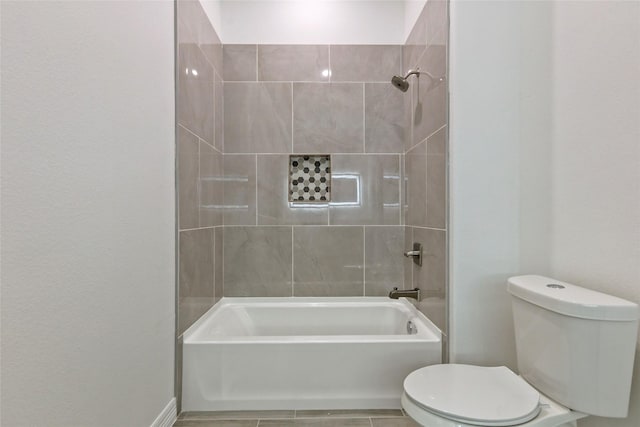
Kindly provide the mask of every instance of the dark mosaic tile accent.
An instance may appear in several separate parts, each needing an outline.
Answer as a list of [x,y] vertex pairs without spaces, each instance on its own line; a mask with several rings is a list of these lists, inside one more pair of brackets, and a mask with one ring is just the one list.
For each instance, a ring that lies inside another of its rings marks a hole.
[[291,155],[289,162],[289,201],[294,203],[325,202],[330,201],[331,179],[331,162],[330,155]]

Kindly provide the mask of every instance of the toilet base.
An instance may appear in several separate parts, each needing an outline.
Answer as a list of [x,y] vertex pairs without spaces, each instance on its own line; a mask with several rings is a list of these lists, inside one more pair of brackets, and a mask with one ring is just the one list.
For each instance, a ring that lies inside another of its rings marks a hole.
[[[523,424],[519,424],[518,427],[576,427],[576,421],[589,415],[573,411],[557,403],[541,394],[540,399],[541,410],[538,416],[529,422]],[[482,424],[466,424],[455,421],[433,414],[415,403],[404,392],[401,401],[403,410],[415,421],[419,424],[426,427],[477,427]]]

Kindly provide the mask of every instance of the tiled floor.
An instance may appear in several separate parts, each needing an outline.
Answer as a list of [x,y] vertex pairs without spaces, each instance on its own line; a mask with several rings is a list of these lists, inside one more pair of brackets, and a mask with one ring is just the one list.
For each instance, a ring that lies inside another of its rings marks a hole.
[[390,410],[334,410],[330,411],[322,410],[276,411],[232,411],[210,412],[182,412],[172,427],[277,427],[281,426],[288,427],[420,427],[399,409]]

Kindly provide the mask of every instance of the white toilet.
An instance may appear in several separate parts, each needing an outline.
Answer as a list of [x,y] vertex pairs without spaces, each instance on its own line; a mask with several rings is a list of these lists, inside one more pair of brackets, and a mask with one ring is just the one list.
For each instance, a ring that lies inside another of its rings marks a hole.
[[508,289],[512,298],[519,376],[505,367],[484,367],[455,364],[434,365],[419,369],[408,375],[404,382],[402,405],[405,412],[421,425],[429,427],[502,426],[545,427],[575,426],[577,419],[592,415],[608,417],[627,417],[633,365],[640,313],[638,305],[618,298],[541,276],[530,275],[509,278]]

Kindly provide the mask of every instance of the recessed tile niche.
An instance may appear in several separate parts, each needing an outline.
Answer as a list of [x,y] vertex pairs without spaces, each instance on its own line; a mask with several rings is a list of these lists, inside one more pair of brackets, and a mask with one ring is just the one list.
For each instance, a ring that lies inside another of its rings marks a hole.
[[304,155],[291,155],[289,159],[289,201],[292,203],[311,203],[318,202],[325,203],[330,201],[331,181],[331,162],[330,155],[324,154],[306,154]]

